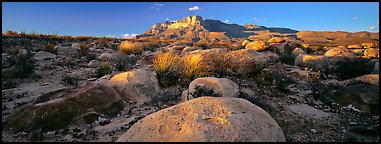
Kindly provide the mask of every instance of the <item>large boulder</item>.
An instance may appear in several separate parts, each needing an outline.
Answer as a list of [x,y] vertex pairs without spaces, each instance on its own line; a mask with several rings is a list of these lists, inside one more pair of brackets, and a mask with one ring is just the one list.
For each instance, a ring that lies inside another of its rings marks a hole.
[[333,49],[328,50],[324,55],[330,58],[335,57],[333,58],[338,57],[354,57],[357,55],[353,54],[355,53],[345,48],[331,48]]
[[352,84],[354,85],[349,85],[341,88],[337,90],[334,94],[333,99],[337,103],[345,106],[349,105],[353,105],[354,107],[358,109],[362,112],[372,113],[374,114],[378,114],[379,110],[379,87],[375,85],[363,84]]
[[266,46],[265,42],[261,41],[256,41],[252,42],[248,42],[250,43],[246,44],[245,49],[250,49],[258,51],[263,51],[267,49],[269,47],[267,46]]
[[272,60],[269,56],[256,51],[251,49],[244,49],[240,50],[232,51],[226,54],[225,57],[228,61],[229,64],[231,64],[232,71],[237,73],[246,74],[261,70],[267,66],[269,65],[270,61],[272,61]]
[[278,37],[274,37],[272,38],[267,42],[272,43],[281,43],[286,42],[286,40],[282,38]]
[[365,48],[374,48],[375,46],[376,45],[370,42],[364,42],[366,43],[362,43],[361,46]]
[[21,131],[30,131],[34,129],[40,129],[44,131],[56,130],[64,128],[70,124],[77,118],[76,122],[80,122],[81,118],[85,119],[86,115],[90,113],[109,118],[116,116],[120,111],[124,109],[124,102],[116,91],[112,88],[105,85],[95,84],[91,83],[74,92],[70,92],[63,97],[56,96],[53,94],[48,93],[41,96],[32,103],[27,104],[17,109],[6,123],[6,129],[18,132]]
[[328,67],[328,59],[327,57],[323,55],[319,55],[303,54],[299,54],[295,59],[294,65],[296,66],[303,67],[307,67],[311,68],[315,70],[326,70]]
[[[239,88],[237,84],[229,79],[225,78],[207,77],[203,77],[193,80],[189,85],[189,89],[184,91],[181,97],[181,101],[186,101],[192,99],[196,97],[202,96],[203,92],[205,94],[209,92],[209,90],[213,90],[214,94],[215,94],[222,97],[238,97],[239,92]],[[199,91],[201,95],[197,95]],[[202,89],[204,90],[202,92],[201,88]],[[198,92],[195,91],[199,90],[198,91]]]
[[379,58],[379,49],[370,48],[365,50],[364,51],[364,56],[372,58]]
[[349,79],[344,81],[344,84],[347,85],[360,84],[358,83],[362,84],[366,84],[377,85],[378,87],[379,83],[379,74],[369,74],[367,75],[361,76]]
[[114,57],[109,53],[103,53],[97,58],[101,61],[108,61],[112,59]]
[[270,50],[271,49],[277,53],[278,54],[285,54],[290,55],[292,52],[294,48],[291,44],[287,43],[273,43],[268,46],[270,46]]
[[130,71],[117,74],[110,79],[107,84],[108,85],[112,87],[118,91],[120,95],[130,101],[135,102],[139,105],[146,103],[151,102],[151,98],[159,94],[160,90],[159,84],[157,79],[153,72],[148,71],[143,69],[135,69]]
[[166,142],[243,142],[285,142],[285,137],[281,129],[274,119],[266,112],[257,106],[244,99],[223,97],[219,98],[211,97],[200,97],[156,112],[147,116],[133,125],[130,129],[117,140],[117,142],[123,142],[127,141],[132,142],[151,142],[155,141]]

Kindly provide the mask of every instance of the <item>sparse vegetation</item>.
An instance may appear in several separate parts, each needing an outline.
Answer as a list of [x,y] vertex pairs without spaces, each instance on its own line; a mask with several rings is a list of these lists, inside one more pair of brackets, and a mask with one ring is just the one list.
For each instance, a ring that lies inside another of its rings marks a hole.
[[11,67],[8,68],[2,72],[2,79],[7,80],[5,79],[14,78],[24,78],[28,76],[32,73],[34,72],[35,66],[35,60],[33,59],[33,55],[30,49],[25,50],[27,51],[21,50],[15,52],[15,55],[11,55],[9,59],[10,63],[11,63]]
[[199,77],[208,75],[209,74],[208,69],[209,71],[209,66],[206,64],[202,62],[202,58],[201,55],[187,55],[183,57],[182,58],[183,65],[182,74],[185,80],[185,83],[191,82],[193,80]]
[[141,42],[137,42],[123,41],[119,47],[121,51],[122,52],[126,54],[140,54],[144,51],[145,47],[145,46],[146,45]]
[[195,90],[195,92],[189,94],[191,95],[195,98],[203,96],[221,97],[223,95],[219,92],[215,92],[213,88],[209,88],[205,86],[196,85]]
[[65,75],[62,79],[62,81],[70,85],[77,87],[78,85],[79,78],[74,76]]
[[140,57],[136,55],[127,55],[120,53],[118,53],[113,59],[114,65],[115,63],[115,68],[120,71],[122,71],[126,70],[132,66],[136,64],[136,63],[139,59]]
[[95,77],[98,78],[102,77],[103,76],[111,73],[111,68],[110,64],[106,63],[102,63],[96,70],[95,73]]
[[51,53],[56,54],[57,52],[56,46],[58,45],[54,44],[46,44],[45,46],[44,44],[43,50]]
[[153,62],[154,67],[156,71],[157,77],[161,86],[166,87],[176,84],[181,75],[180,73],[182,68],[181,60],[180,56],[174,53],[168,52],[166,53],[160,53],[156,55],[155,56]]

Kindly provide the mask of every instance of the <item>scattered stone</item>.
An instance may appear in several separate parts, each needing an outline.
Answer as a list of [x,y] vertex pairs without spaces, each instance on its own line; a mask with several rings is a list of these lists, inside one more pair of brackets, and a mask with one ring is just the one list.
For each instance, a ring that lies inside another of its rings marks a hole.
[[365,50],[364,51],[364,56],[372,58],[379,58],[379,49],[370,48]]
[[250,42],[246,44],[245,49],[251,49],[257,51],[263,51],[267,49],[269,47],[267,46],[266,46],[265,42],[261,41],[253,41],[255,42]]
[[97,68],[99,64],[97,60],[92,60],[88,63],[87,67],[92,68]]
[[310,129],[310,131],[314,134],[318,132],[316,129]]
[[103,53],[97,58],[101,61],[108,61],[112,59],[112,55],[109,53]]

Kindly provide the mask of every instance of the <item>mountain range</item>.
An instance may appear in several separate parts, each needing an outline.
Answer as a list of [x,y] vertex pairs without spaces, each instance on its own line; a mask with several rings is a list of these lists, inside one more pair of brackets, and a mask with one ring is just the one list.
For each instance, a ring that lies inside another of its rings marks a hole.
[[137,36],[137,38],[149,38],[166,39],[189,40],[196,42],[202,39],[210,41],[220,41],[222,40],[229,41],[242,38],[256,40],[262,40],[266,41],[274,37],[281,37],[295,41],[299,41],[318,44],[336,44],[345,45],[356,44],[360,42],[379,42],[379,33],[363,32],[358,32],[354,33],[338,31],[336,32],[301,31],[295,30],[288,28],[276,28],[261,26],[253,24],[237,25],[239,24],[227,24],[218,20],[204,19],[200,16],[196,15],[194,16],[189,16],[185,18],[171,22],[167,21],[162,23],[156,23],[149,29],[143,33]]

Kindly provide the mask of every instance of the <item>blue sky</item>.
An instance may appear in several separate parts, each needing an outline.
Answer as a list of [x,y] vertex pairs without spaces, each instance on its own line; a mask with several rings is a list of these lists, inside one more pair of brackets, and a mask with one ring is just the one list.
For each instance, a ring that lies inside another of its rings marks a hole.
[[168,20],[176,20],[191,15],[199,15],[206,19],[214,19],[223,21],[230,24],[232,23],[241,25],[251,23],[268,27],[285,27],[301,31],[305,30],[322,31],[342,31],[355,32],[362,31],[379,32],[379,2],[271,2],[2,2],[2,32],[9,30],[21,32],[33,32],[49,34],[57,33],[61,35],[70,35],[111,36],[120,37],[143,33],[155,23],[159,23]]

